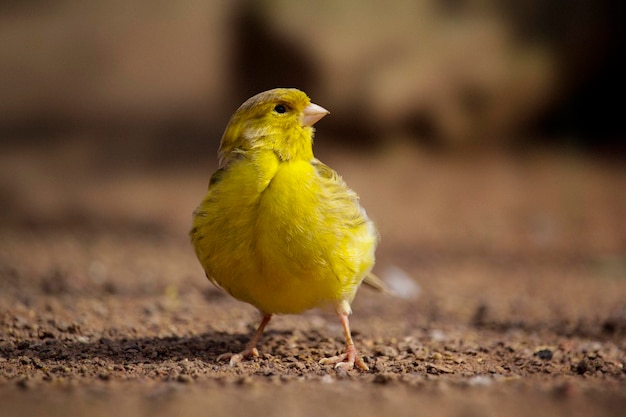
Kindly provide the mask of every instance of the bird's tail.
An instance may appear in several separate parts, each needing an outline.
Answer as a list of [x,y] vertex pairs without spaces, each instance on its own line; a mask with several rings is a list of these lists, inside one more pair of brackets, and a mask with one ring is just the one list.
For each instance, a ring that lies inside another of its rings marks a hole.
[[387,295],[396,295],[387,285],[384,281],[377,276],[371,272],[368,272],[363,281],[363,283],[370,287]]

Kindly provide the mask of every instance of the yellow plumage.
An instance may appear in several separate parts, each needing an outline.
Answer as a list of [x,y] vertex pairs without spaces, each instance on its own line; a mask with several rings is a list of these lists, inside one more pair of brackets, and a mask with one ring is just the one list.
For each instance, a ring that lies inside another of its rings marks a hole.
[[354,363],[365,369],[365,364],[358,358],[350,337],[347,317],[357,289],[374,264],[374,253],[378,238],[374,226],[358,203],[358,197],[333,170],[314,158],[312,148],[313,124],[329,112],[311,102],[305,93],[295,89],[273,89],[250,98],[233,115],[222,138],[219,152],[221,168],[211,177],[208,193],[194,213],[190,237],[199,260],[211,281],[239,300],[252,304],[264,314],[265,319],[246,350],[240,355],[232,356],[231,362],[240,360],[242,356],[256,355],[255,345],[265,325],[273,313],[297,313],[328,304],[334,306],[344,325],[348,345],[346,355],[326,360],[350,369]]

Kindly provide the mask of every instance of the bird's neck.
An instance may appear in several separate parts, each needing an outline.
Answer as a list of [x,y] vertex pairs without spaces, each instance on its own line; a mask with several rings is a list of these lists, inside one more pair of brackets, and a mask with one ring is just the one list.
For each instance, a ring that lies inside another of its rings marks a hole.
[[298,129],[289,135],[280,135],[275,137],[271,142],[273,152],[278,156],[279,160],[283,162],[303,160],[309,161],[314,158],[312,148],[313,142],[312,138],[313,134],[312,128]]

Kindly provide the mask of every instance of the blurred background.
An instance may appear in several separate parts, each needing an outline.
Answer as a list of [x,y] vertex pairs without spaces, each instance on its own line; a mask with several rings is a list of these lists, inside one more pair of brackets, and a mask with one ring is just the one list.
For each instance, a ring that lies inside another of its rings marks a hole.
[[375,143],[406,135],[415,143],[447,148],[546,141],[592,148],[619,143],[624,130],[618,111],[623,85],[624,32],[619,1],[582,1],[398,0],[382,7],[378,2],[291,2],[286,0],[238,1],[131,1],[85,2],[70,0],[45,1],[6,1],[0,10],[0,76],[2,88],[0,123],[3,145],[39,141],[51,147],[69,134],[91,135],[106,148],[122,146],[127,154],[130,141],[146,140],[154,153],[167,147],[167,157],[192,158],[207,141],[217,141],[230,113],[244,100],[255,93],[278,86],[297,86],[332,111],[333,116],[324,122],[324,134],[336,133],[337,140]]
[[[565,264],[592,266],[592,271],[619,277],[626,271],[626,188],[623,115],[624,32],[622,3],[613,1],[459,0],[342,1],[297,2],[285,0],[246,1],[79,0],[10,1],[0,5],[0,198],[2,233],[18,228],[15,235],[41,242],[45,233],[113,233],[176,237],[188,255],[196,280],[203,277],[185,240],[191,213],[204,194],[210,173],[215,169],[218,142],[230,115],[247,97],[276,86],[298,87],[332,113],[317,125],[316,150],[318,157],[338,170],[356,190],[381,230],[380,264],[399,265],[420,275],[431,265],[462,259],[492,259],[500,278],[499,262],[517,266],[553,261],[552,254]],[[458,278],[458,273],[443,272],[437,275]]]

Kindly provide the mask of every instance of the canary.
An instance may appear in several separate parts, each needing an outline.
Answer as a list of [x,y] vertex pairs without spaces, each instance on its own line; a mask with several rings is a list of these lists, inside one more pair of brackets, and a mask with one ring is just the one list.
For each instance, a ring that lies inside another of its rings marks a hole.
[[222,354],[217,360],[228,359],[232,365],[244,359],[258,356],[257,343],[273,314],[293,314],[317,307],[332,306],[341,320],[346,340],[345,353],[320,360],[321,364],[333,364],[338,368],[349,370],[356,366],[364,370],[369,369],[356,350],[349,327],[350,305],[362,281],[368,277],[374,264],[378,233],[359,202],[357,194],[350,189],[336,172],[315,158],[312,150],[314,130],[313,125],[330,112],[312,102],[305,93],[297,89],[277,88],[256,95],[244,102],[232,116],[224,132],[219,149],[219,168],[210,178],[208,192],[194,212],[190,238],[196,254],[210,281],[237,299],[255,306],[262,314],[262,321],[242,352]]

